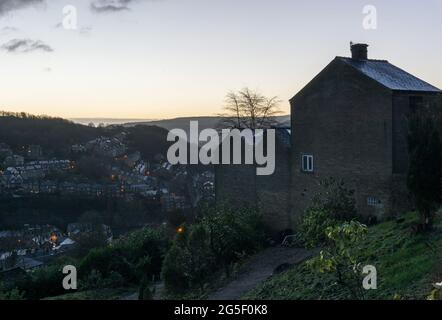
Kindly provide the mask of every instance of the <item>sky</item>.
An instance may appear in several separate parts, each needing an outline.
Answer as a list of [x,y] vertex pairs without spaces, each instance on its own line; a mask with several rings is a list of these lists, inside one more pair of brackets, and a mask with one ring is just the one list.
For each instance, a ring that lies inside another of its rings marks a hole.
[[[105,118],[157,119],[190,116],[216,115],[223,111],[226,93],[248,87],[270,96],[279,96],[283,113],[289,113],[289,100],[336,56],[350,56],[349,41],[369,43],[369,58],[384,59],[442,89],[442,2],[438,0],[406,1],[402,0],[363,1],[359,0],[62,0],[0,0],[0,110],[41,114],[70,118],[86,117]],[[376,8],[376,28],[363,28],[368,14],[362,11],[368,4]],[[76,30],[71,8],[75,8],[77,20]]]

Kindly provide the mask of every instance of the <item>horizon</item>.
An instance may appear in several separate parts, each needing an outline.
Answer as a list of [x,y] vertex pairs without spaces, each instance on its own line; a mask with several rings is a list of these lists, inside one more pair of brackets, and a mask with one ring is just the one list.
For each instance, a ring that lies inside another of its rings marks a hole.
[[[295,1],[281,0],[277,2],[244,0],[211,1],[191,0],[184,1],[168,0],[125,1],[119,8],[93,9],[96,0],[80,0],[52,2],[43,0],[21,1],[11,0],[9,6],[0,7],[0,66],[8,76],[0,79],[2,90],[1,108],[5,110],[73,119],[86,118],[143,120],[148,119],[171,119],[179,117],[215,116],[221,113],[227,93],[247,86],[268,96],[279,96],[282,114],[290,114],[288,100],[316,76],[335,56],[350,56],[349,41],[369,43],[369,59],[384,59],[435,86],[442,87],[442,62],[439,58],[442,51],[442,43],[426,39],[437,36],[442,27],[442,4],[435,0],[424,0],[425,5],[395,0],[390,2],[372,1],[377,13],[377,28],[368,30],[363,27],[365,1]],[[73,11],[63,11],[69,3],[76,11],[76,29],[66,29],[65,23]],[[409,47],[427,48],[417,53]]]

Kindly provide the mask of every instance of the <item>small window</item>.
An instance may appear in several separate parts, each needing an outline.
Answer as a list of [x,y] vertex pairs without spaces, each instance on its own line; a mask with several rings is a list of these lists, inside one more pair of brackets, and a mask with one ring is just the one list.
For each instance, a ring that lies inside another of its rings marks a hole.
[[313,156],[311,155],[302,155],[302,171],[307,172],[312,172],[314,171],[313,162]]
[[370,206],[379,206],[381,204],[380,200],[375,197],[368,197],[367,200],[367,205]]

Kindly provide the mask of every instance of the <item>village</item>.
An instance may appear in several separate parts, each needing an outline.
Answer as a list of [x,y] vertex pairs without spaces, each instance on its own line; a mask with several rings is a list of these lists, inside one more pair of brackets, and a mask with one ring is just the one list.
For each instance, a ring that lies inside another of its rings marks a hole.
[[[24,146],[17,151],[4,143],[0,143],[0,192],[3,200],[56,199],[75,199],[72,201],[83,201],[88,199],[92,201],[118,201],[124,203],[134,202],[147,204],[146,215],[156,215],[165,220],[169,214],[176,212],[185,212],[204,201],[214,201],[214,173],[209,169],[199,172],[194,172],[184,165],[172,165],[159,153],[153,161],[143,159],[139,151],[128,152],[124,132],[114,137],[100,137],[82,144],[70,145],[71,159],[60,159],[46,158],[43,148],[38,145]],[[13,270],[17,268],[27,271],[42,266],[74,249],[78,240],[84,235],[91,232],[92,226],[88,223],[73,221],[66,221],[63,228],[52,224],[32,224],[14,225],[12,229],[0,223],[0,270]],[[96,167],[96,163],[81,164],[85,157],[99,163],[100,173],[95,172],[91,175],[87,166]],[[113,237],[113,231],[109,225],[103,224],[102,229],[105,238],[111,241]],[[149,219],[139,224],[148,223]]]

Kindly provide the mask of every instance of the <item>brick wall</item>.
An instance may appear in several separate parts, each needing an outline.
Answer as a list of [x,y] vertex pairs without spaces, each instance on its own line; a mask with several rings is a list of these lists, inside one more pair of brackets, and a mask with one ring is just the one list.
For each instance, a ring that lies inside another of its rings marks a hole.
[[[293,160],[292,167],[292,215],[294,220],[298,220],[310,203],[313,195],[319,191],[319,180],[331,177],[344,179],[349,188],[355,189],[358,212],[365,216],[375,214],[382,217],[391,209],[390,197],[392,162],[392,92],[338,60],[334,60],[324,71],[291,100]],[[314,158],[314,173],[301,172],[301,157],[303,153],[312,154]],[[373,197],[381,201],[377,206],[367,206],[367,197]]]

